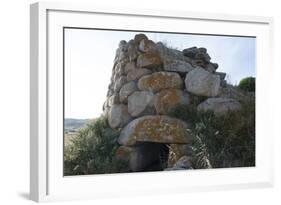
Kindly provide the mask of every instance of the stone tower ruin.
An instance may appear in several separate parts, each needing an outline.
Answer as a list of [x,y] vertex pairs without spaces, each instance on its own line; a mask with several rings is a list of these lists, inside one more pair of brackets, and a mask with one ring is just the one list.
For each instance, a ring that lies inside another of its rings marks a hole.
[[163,43],[150,40],[143,34],[138,34],[133,39],[128,42],[122,40],[119,44],[116,54],[112,71],[111,81],[108,87],[107,98],[103,106],[104,114],[108,120],[110,127],[120,129],[121,133],[118,139],[120,146],[116,154],[128,159],[131,171],[159,170],[161,165],[161,160],[165,160],[168,164],[169,169],[173,169],[190,168],[189,158],[190,154],[190,144],[192,140],[192,135],[189,131],[187,123],[167,115],[170,110],[179,105],[186,106],[197,103],[196,105],[198,110],[211,110],[218,115],[230,110],[240,109],[241,104],[237,101],[222,94],[221,90],[226,84],[225,77],[226,73],[216,72],[218,64],[211,62],[211,58],[208,54],[206,48],[191,47],[181,51],[167,47]]

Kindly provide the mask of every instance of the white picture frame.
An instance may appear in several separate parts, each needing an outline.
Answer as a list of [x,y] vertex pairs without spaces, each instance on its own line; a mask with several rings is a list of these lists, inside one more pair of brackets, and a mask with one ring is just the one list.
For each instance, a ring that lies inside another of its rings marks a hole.
[[[196,191],[229,189],[273,186],[273,134],[270,128],[271,113],[267,112],[265,108],[270,105],[269,99],[270,77],[274,71],[271,64],[272,60],[273,32],[273,19],[269,17],[248,16],[177,11],[166,11],[113,8],[98,8],[93,5],[62,3],[40,3],[31,4],[30,21],[30,115],[31,122],[30,133],[30,199],[38,202],[47,201],[119,196]],[[189,171],[187,176],[186,171],[158,173],[142,173],[99,175],[72,177],[63,177],[62,169],[62,140],[57,136],[63,133],[62,128],[62,122],[60,117],[62,110],[62,71],[62,37],[63,27],[90,27],[138,30],[156,30],[167,31],[167,28],[186,33],[186,28],[182,25],[194,25],[191,32],[196,33],[226,34],[237,35],[253,35],[257,37],[256,60],[257,71],[256,120],[256,168],[241,168],[198,170]],[[267,119],[266,123],[261,119]]]

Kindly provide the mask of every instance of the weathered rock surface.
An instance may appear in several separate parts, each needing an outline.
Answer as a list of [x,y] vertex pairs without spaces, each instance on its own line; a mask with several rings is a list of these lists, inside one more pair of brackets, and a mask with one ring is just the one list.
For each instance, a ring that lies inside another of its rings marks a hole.
[[167,71],[178,72],[183,73],[187,73],[195,68],[189,63],[182,60],[164,60],[164,70]]
[[127,81],[130,81],[137,80],[141,77],[145,75],[151,74],[152,72],[151,70],[143,68],[139,68],[131,70],[130,70],[127,75]]
[[139,55],[137,59],[137,66],[140,67],[152,69],[159,68],[162,64],[162,60],[157,47],[155,43],[153,41],[146,39],[142,39],[139,44],[139,50],[143,53]]
[[134,41],[137,45],[138,44],[144,39],[148,39],[148,37],[144,34],[137,34],[136,36],[135,34]]
[[200,52],[196,53],[195,58],[196,59],[202,60],[204,63],[210,63],[211,57],[208,55],[209,54],[203,51],[203,53],[200,49],[199,47],[198,51]]
[[220,84],[220,77],[216,75],[210,73],[202,68],[196,68],[188,73],[186,76],[185,81],[186,90],[196,95],[203,96],[217,96],[219,92]]
[[114,93],[114,92],[113,88],[110,87],[109,86],[108,91],[106,96],[109,97],[113,95]]
[[232,111],[236,111],[241,109],[241,104],[236,100],[228,98],[208,98],[207,100],[199,104],[197,108],[198,111],[205,111],[203,112],[209,111],[213,111],[215,115],[220,115],[227,114],[227,112]]
[[129,61],[131,62],[137,59],[138,55],[138,44],[136,43],[132,40],[128,42],[128,53]]
[[128,111],[131,115],[131,116],[135,117],[143,115],[153,114],[155,113],[153,105],[154,99],[154,94],[150,91],[137,91],[128,97]]
[[211,73],[215,73],[215,72],[217,68],[216,64],[217,65],[218,64],[208,63],[209,64],[205,65],[204,69]]
[[137,85],[135,82],[132,81],[122,86],[122,88],[121,88],[119,93],[120,101],[121,102],[127,102],[128,96],[130,95],[137,90],[138,90]]
[[127,106],[123,105],[124,104],[120,104],[118,105],[114,105],[109,109],[108,114],[108,122],[111,128],[123,127],[124,126],[131,120],[131,116],[129,115]]
[[181,89],[183,86],[183,82],[179,74],[171,72],[156,72],[152,74],[144,76],[138,80],[138,88],[141,90],[146,90],[150,91],[157,92],[163,89],[170,89],[168,88]]
[[177,89],[165,89],[156,94],[154,104],[157,114],[167,114],[168,111],[175,107],[179,105],[183,105],[187,106],[190,102],[190,99],[189,94],[181,90]]
[[206,48],[202,48],[192,47],[190,48],[184,49],[182,52],[185,57],[189,58],[189,62],[191,63],[193,67],[197,67],[197,66],[201,67],[205,69],[209,72],[214,73],[217,68],[218,68],[218,64],[210,62],[211,58],[207,52],[207,50]]
[[115,104],[119,104],[120,103],[119,99],[119,95],[117,94],[115,94],[111,96],[108,101],[108,106],[110,107]]
[[184,56],[192,58],[199,60],[201,60],[205,63],[209,63],[211,59],[212,58],[208,55],[207,50],[208,49],[204,48],[190,47],[192,48],[185,49],[182,51]]
[[115,55],[114,63],[123,61],[125,59],[128,57],[127,52],[127,42],[123,40],[121,42],[120,40],[119,46],[116,52],[116,57]]
[[135,70],[137,69],[136,64],[135,62],[129,62],[125,65],[124,70],[125,74],[129,73],[130,71]]
[[139,45],[139,49],[141,52],[148,53],[158,53],[158,50],[156,44],[152,41],[147,39],[143,39],[143,41],[142,39]]
[[157,53],[144,53],[140,55],[139,55],[137,59],[137,66],[140,67],[151,69],[160,67],[162,63],[162,61],[160,55]]
[[137,143],[138,142],[147,142],[168,143],[166,144],[172,143],[176,144],[181,143],[185,144],[191,142],[192,138],[192,134],[187,131],[188,125],[182,121],[175,118],[173,118],[166,116],[162,116],[156,115],[154,116],[144,116],[136,119],[132,121],[122,130],[118,140],[120,144],[129,146]]
[[198,52],[198,51],[197,47],[192,47],[190,48],[185,49],[181,52],[186,56],[189,57],[194,58]]
[[115,70],[115,74],[118,76],[124,75],[125,73],[125,68],[124,70],[125,66],[125,63],[123,62],[118,62],[114,68]]
[[114,88],[114,92],[119,92],[122,86],[126,83],[127,83],[127,79],[126,76],[122,76],[118,78],[115,83]]

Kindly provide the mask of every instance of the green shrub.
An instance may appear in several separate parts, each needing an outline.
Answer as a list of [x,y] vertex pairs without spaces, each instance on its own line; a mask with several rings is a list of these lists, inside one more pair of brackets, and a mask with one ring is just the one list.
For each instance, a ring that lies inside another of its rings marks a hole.
[[255,78],[253,77],[245,77],[247,78],[242,78],[244,79],[240,80],[238,87],[243,90],[246,91],[250,92],[254,92],[255,90]]
[[[193,130],[196,135],[200,138],[206,147],[208,154],[208,158],[212,167],[214,168],[231,167],[246,167],[255,165],[255,124],[254,109],[251,113],[245,104],[240,112],[230,112],[226,115],[218,117],[211,113],[203,113],[199,114],[197,122],[193,125]],[[200,153],[201,149],[200,148],[196,150]],[[197,148],[196,143],[194,143],[195,148]]]
[[118,160],[114,157],[115,152],[118,147],[117,139],[119,135],[119,130],[111,129],[108,125],[106,118],[101,117],[87,124],[86,127],[79,130],[76,137],[73,137],[65,148],[64,153],[64,174],[67,175],[97,174],[108,173],[112,173],[123,172],[127,166],[125,162]]
[[216,116],[211,112],[196,112],[196,107],[189,107],[189,108],[180,106],[170,111],[169,116],[176,117],[189,123],[190,127],[195,139],[192,145],[194,154],[194,168],[204,168],[241,167],[255,166],[255,102],[253,98],[249,98],[243,102],[241,111],[231,112],[222,116]]

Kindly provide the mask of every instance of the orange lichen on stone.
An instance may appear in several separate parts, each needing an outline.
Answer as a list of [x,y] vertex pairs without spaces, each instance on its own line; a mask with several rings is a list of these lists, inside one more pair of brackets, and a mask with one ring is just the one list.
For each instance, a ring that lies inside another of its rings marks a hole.
[[166,89],[168,90],[164,90],[161,92],[159,94],[160,99],[163,99],[161,100],[165,102],[169,103],[168,102],[172,103],[176,103],[178,102],[180,97],[179,96],[176,89]]
[[163,90],[157,94],[155,102],[155,107],[158,114],[164,114],[163,112],[170,107],[177,104],[179,102],[180,98],[178,94],[176,89],[166,89],[168,90]]
[[160,90],[164,89],[173,88],[178,89],[182,88],[183,82],[179,75],[177,73],[165,72],[157,72],[150,75],[145,76],[140,79],[139,78],[138,86],[140,90],[150,90],[154,92],[160,91]]
[[179,139],[182,135],[183,133],[181,128],[178,123],[175,123],[175,121],[168,123],[163,120],[164,119],[158,118],[153,118],[155,119],[148,120],[144,120],[140,123],[138,125],[135,129],[135,134],[140,133],[138,132],[143,132],[146,134],[144,135],[140,135],[140,137],[136,140],[143,141],[148,141],[159,142],[163,141],[163,135],[167,135],[164,137],[168,139],[166,140],[169,140],[169,138],[173,138],[174,141],[179,141]]
[[159,55],[159,52],[156,45],[152,40],[144,39],[140,42],[140,43],[139,47],[140,51],[147,53],[153,54],[151,53],[158,53]]
[[159,53],[157,52],[148,52],[140,55],[139,56],[137,60],[137,66],[140,67],[151,69],[156,68],[162,65],[162,61]]
[[158,115],[154,116],[146,116],[136,119],[126,126],[129,126],[123,130],[118,141],[122,144],[129,145],[133,145],[137,142],[146,142],[169,143],[175,143],[173,144],[182,143],[189,143],[191,139],[187,130],[187,124],[177,119],[165,116]]
[[154,64],[157,65],[161,65],[162,63],[162,61],[159,53],[157,52],[146,52],[148,53],[144,53],[143,56],[148,59]]

